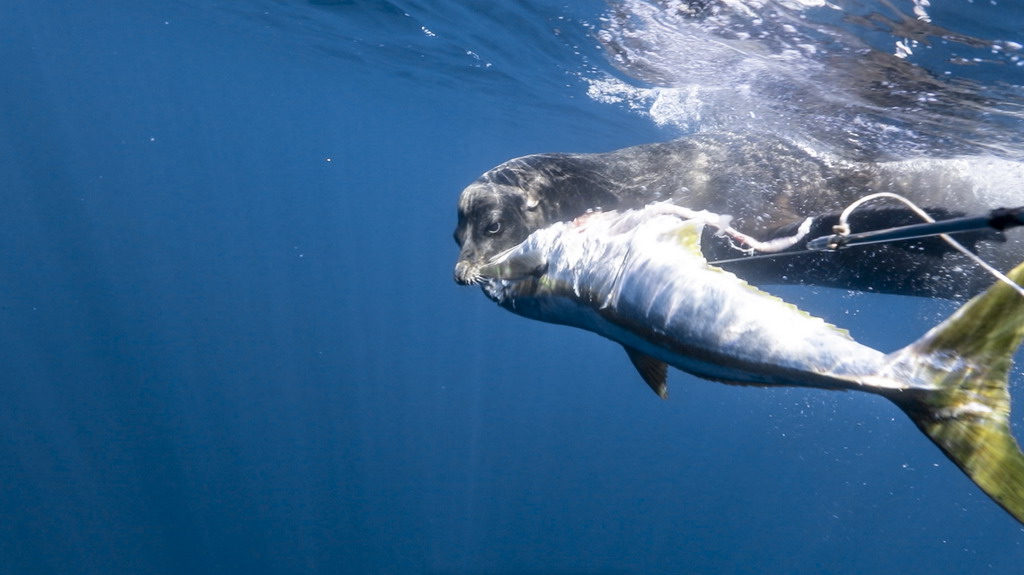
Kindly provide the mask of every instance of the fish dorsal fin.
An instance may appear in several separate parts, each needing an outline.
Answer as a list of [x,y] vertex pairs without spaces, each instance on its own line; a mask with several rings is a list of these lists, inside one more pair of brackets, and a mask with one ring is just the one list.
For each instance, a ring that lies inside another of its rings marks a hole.
[[705,259],[701,248],[701,239],[704,226],[704,222],[697,220],[686,220],[675,229],[673,233],[678,244],[695,256]]
[[480,268],[480,275],[485,277],[506,280],[518,280],[533,276],[542,275],[547,268],[547,261],[539,250],[534,250],[511,255],[503,258],[500,256]]
[[[706,262],[701,249],[701,240],[704,222],[697,220],[686,220],[672,232],[675,241],[688,252]],[[852,339],[848,331],[838,327],[818,317],[779,297],[764,291],[732,273],[710,263],[706,263],[707,269],[730,276],[748,289],[766,298],[770,298],[786,305],[797,311],[807,318],[822,322],[837,334],[849,339]]]
[[667,399],[668,395],[667,384],[667,364],[628,346],[623,346],[630,360],[643,379],[657,395],[663,399]]

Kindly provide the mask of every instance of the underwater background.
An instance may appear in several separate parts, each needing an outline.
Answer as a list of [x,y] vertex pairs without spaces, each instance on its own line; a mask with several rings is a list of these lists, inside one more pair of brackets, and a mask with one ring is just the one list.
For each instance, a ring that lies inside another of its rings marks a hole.
[[[487,169],[511,157],[538,152],[598,152],[710,130],[766,130],[854,159],[988,154],[1019,160],[1024,152],[1024,3],[1013,1],[657,1],[113,0],[91,3],[0,0],[0,546],[0,574],[344,573],[359,574],[1015,573],[1024,561],[1024,529],[957,470],[893,405],[866,394],[724,386],[672,372],[669,402],[654,397],[616,345],[585,332],[518,319],[453,279],[455,207],[459,191]],[[886,351],[907,344],[956,308],[953,302],[789,286],[770,290]],[[1024,373],[1013,374],[1015,432],[1021,437]]]

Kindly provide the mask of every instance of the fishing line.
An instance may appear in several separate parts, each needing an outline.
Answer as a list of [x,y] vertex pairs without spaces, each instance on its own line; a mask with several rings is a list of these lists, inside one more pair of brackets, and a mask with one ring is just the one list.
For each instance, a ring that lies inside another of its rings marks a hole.
[[743,256],[741,257],[726,259],[721,259],[707,262],[710,264],[715,265],[751,261],[765,259],[772,259],[790,256],[797,256],[809,254],[815,252],[805,249],[775,253],[767,253],[756,255]]
[[[816,238],[807,243],[807,249],[789,252],[771,253],[708,262],[714,265],[827,251],[835,252],[842,248],[858,245],[866,245],[927,237],[937,236],[964,255],[991,275],[1010,286],[1024,298],[1024,289],[945,232],[958,232],[992,228],[1002,231],[1007,228],[1024,225],[1024,207],[1013,210],[994,210],[988,217],[962,218],[938,222],[917,205],[901,195],[889,192],[880,192],[865,196],[852,203],[841,213],[838,224],[833,227],[834,235]],[[867,203],[881,199],[893,199],[902,203],[926,223],[852,235],[848,221],[853,212]]]

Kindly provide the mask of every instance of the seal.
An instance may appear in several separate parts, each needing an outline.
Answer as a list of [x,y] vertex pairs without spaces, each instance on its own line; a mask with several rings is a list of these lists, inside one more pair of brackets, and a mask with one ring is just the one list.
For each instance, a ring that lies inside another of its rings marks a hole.
[[[937,237],[882,244],[828,253],[805,251],[807,240],[831,234],[842,210],[861,197],[881,191],[902,194],[938,219],[985,213],[994,208],[1024,204],[1024,164],[993,157],[930,158],[888,162],[847,161],[811,150],[769,134],[703,133],[672,141],[642,145],[599,154],[539,154],[513,159],[491,169],[463,190],[459,199],[455,240],[461,249],[454,271],[459,284],[479,284],[481,267],[498,254],[522,242],[531,233],[557,222],[570,221],[589,211],[633,209],[665,200],[679,206],[732,216],[733,229],[763,241],[792,236],[811,219],[803,239],[777,257],[746,259],[727,238],[706,237],[702,243],[710,261],[733,260],[720,266],[755,284],[806,284],[869,291],[963,300],[989,286],[991,277]],[[1024,240],[1019,233],[989,231],[960,234],[957,238],[995,266],[1005,270],[1024,257]],[[875,205],[855,212],[848,222],[855,233],[917,223],[921,220],[904,206]]]

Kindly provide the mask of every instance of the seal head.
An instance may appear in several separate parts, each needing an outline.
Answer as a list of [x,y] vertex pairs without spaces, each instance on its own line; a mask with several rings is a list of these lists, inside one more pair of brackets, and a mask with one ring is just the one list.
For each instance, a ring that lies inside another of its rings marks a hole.
[[557,221],[570,220],[591,209],[612,208],[618,203],[615,194],[605,191],[594,183],[601,180],[594,161],[580,155],[562,154],[539,154],[510,160],[487,172],[462,191],[458,206],[458,218],[454,238],[461,249],[455,268],[455,282],[465,285],[480,283],[480,268],[495,255],[521,243],[533,232]]
[[465,189],[460,198],[457,227],[453,237],[462,250],[455,268],[455,279],[457,283],[465,285],[478,283],[480,279],[479,269],[481,264],[493,254],[500,252],[521,242],[534,230],[544,225],[534,216],[537,210],[537,199],[529,196],[526,190],[506,185],[496,184],[482,178]]

